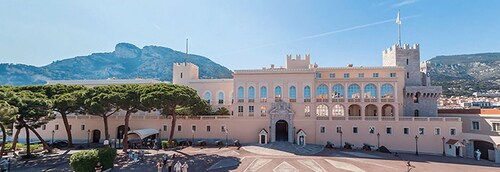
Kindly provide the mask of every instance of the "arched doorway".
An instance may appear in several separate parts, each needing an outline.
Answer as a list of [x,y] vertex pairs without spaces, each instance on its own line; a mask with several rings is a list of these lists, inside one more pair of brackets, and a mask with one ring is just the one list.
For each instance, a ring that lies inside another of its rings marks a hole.
[[92,138],[92,142],[95,143],[99,143],[100,141],[101,134],[100,130],[94,129],[96,130],[93,130]]
[[488,150],[493,150],[495,149],[493,144],[489,142],[480,140],[474,140],[473,142],[474,148],[474,152],[479,149],[479,150],[481,153],[480,158],[488,160]]
[[393,106],[389,104],[385,104],[382,108],[382,116],[394,116],[394,108]]
[[350,106],[349,105],[348,114],[350,116],[361,116],[361,107],[359,105],[355,104],[354,104]]
[[288,141],[288,123],[284,120],[280,120],[276,122],[276,141]]
[[[123,139],[124,137],[125,131],[125,127],[124,125],[120,125],[117,130],[117,133],[116,138],[119,139]],[[130,127],[128,127],[128,131],[130,131]]]
[[370,104],[366,106],[365,109],[365,116],[375,116],[379,115],[377,113],[377,106],[373,105],[374,104]]

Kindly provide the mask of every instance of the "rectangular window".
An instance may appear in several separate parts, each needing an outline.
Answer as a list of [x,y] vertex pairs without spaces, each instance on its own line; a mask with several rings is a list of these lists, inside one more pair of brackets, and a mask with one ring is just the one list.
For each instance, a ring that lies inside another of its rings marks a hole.
[[81,130],[85,130],[85,125],[81,125]]
[[339,133],[343,132],[342,131],[342,127],[341,126],[337,126],[336,128],[336,132]]
[[326,130],[324,126],[321,126],[320,129],[320,133],[325,133],[325,129]]
[[243,112],[243,106],[238,106],[238,112],[241,112],[239,113]]
[[335,78],[335,74],[331,73],[330,76],[330,78]]
[[209,132],[211,131],[211,126],[209,125],[206,126],[206,131]]
[[192,125],[192,132],[196,132],[197,127],[195,126],[197,125]]
[[358,78],[364,78],[364,73],[359,73],[358,76]]
[[321,74],[319,73],[317,73],[316,76],[316,78],[321,78]]
[[500,131],[500,123],[492,123],[492,130],[494,131],[498,131],[496,132]]
[[478,121],[472,121],[472,130],[480,130],[479,123]]
[[344,78],[349,78],[349,73],[344,73]]
[[370,134],[374,134],[375,132],[375,127],[374,126],[370,126],[369,128],[369,132]]
[[390,73],[389,77],[390,76],[392,78],[396,77],[396,73]]
[[181,125],[178,125],[177,127],[177,131],[181,131],[182,129]]
[[409,77],[409,73],[408,71],[406,76],[407,76],[408,79]]
[[222,125],[221,128],[221,132],[226,132],[226,129],[224,125]]
[[378,78],[379,77],[379,73],[373,73],[373,78]]
[[252,113],[254,112],[254,106],[249,106],[249,112]]
[[420,127],[419,130],[419,135],[424,135],[424,128]]
[[57,123],[55,126],[55,130],[59,130],[59,125]]
[[436,135],[440,135],[440,128],[435,128],[434,133]]
[[411,130],[407,127],[403,128],[403,134],[408,135],[409,135],[410,131]]
[[387,127],[386,130],[386,134],[392,134],[392,127]]
[[42,125],[42,130],[46,130],[46,125]]
[[70,131],[72,129],[72,125],[70,123],[69,128]]
[[455,134],[456,136],[456,129],[455,128],[451,128],[450,131],[450,135],[454,136]]
[[357,132],[358,134],[358,127],[353,127],[352,130],[352,132],[356,134]]

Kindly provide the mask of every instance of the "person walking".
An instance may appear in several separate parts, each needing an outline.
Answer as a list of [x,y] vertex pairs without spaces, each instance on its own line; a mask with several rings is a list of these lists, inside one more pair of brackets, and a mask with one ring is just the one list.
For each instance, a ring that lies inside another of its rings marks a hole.
[[184,164],[182,166],[182,172],[188,172],[188,167],[189,167],[187,163],[188,162],[184,162]]
[[168,172],[172,172],[172,164],[173,160],[167,160],[167,163],[166,163],[168,170]]
[[180,162],[178,160],[174,166],[174,171],[177,172],[181,172],[181,168],[182,166]]
[[158,172],[162,172],[163,166],[163,164],[161,160],[159,160],[156,165],[157,166]]

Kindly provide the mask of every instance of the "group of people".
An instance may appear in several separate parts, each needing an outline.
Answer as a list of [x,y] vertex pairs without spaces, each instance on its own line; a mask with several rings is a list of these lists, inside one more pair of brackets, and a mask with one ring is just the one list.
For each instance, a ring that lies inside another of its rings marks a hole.
[[[162,156],[162,160],[159,160],[156,165],[158,170],[158,172],[162,172],[163,170],[164,165],[168,172],[172,172],[172,168],[174,169],[174,172],[187,172],[189,167],[189,166],[186,161],[183,164],[179,161],[177,161],[172,167],[173,162],[173,157],[171,161],[170,159],[169,161],[168,156],[169,155],[165,154]],[[175,154],[172,156],[175,157]]]
[[137,151],[139,152],[133,151],[131,150],[133,149],[128,149],[127,153],[128,155],[128,160],[130,161],[134,160],[132,161],[139,161],[139,159],[143,159],[144,155],[144,151],[143,150]]

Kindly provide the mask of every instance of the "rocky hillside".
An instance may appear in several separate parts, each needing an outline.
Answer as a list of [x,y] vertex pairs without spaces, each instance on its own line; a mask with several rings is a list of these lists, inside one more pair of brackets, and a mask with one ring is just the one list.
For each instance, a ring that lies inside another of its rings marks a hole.
[[443,87],[443,93],[448,96],[455,95],[470,95],[474,92],[484,92],[488,90],[496,90],[500,89],[500,53],[484,53],[480,54],[453,55],[449,56],[438,56],[431,59],[432,64],[431,73],[433,85],[439,85]]
[[[172,71],[173,63],[185,61],[185,53],[168,48],[156,46],[146,46],[141,49],[129,43],[120,43],[115,46],[114,52],[104,53],[96,53],[86,56],[82,56],[56,61],[46,66],[38,67],[21,64],[0,64],[0,85],[21,85],[44,84],[46,80],[68,80],[91,79],[98,79],[117,78],[121,79],[142,78],[152,78],[164,81],[172,81]],[[200,78],[232,78],[232,72],[227,68],[216,63],[205,57],[191,54],[187,60],[199,66],[200,74]]]

